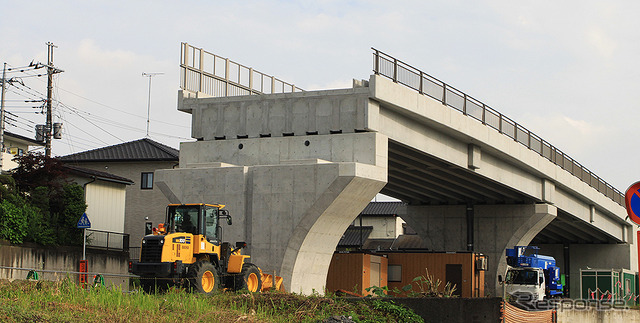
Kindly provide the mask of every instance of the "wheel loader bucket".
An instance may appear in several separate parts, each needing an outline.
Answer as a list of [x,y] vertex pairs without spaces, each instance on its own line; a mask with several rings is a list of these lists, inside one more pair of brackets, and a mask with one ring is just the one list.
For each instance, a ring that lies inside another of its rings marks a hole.
[[279,291],[284,291],[283,281],[282,277],[269,274],[266,274],[260,270],[261,273],[262,285],[261,291],[267,291],[273,289]]

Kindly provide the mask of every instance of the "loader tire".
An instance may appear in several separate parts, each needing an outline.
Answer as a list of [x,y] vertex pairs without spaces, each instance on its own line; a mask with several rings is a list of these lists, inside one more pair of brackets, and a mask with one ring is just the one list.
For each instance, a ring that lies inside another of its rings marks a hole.
[[242,268],[240,275],[236,276],[235,286],[235,290],[247,290],[251,292],[257,292],[261,291],[262,285],[261,273],[256,265],[249,263],[245,263]]
[[209,296],[217,290],[220,282],[220,279],[217,271],[213,264],[207,261],[199,261],[190,267],[187,280],[189,289]]

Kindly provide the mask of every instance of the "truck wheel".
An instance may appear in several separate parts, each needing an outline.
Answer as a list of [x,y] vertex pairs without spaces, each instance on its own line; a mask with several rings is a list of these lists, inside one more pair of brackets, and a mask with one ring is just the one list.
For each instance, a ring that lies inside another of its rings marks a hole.
[[235,286],[235,290],[247,290],[251,292],[257,292],[261,291],[262,283],[261,274],[257,266],[253,264],[249,263],[245,263],[240,274],[236,277]]
[[219,276],[217,271],[215,267],[210,262],[204,261],[200,261],[192,265],[189,269],[189,278],[187,279],[189,286],[191,290],[195,290],[201,293],[209,295],[213,293],[218,288],[219,282]]

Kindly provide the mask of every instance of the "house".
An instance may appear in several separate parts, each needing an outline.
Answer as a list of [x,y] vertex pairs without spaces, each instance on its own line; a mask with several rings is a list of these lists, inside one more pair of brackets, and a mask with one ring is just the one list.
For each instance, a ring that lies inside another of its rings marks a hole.
[[145,222],[150,221],[155,225],[164,221],[166,207],[169,202],[159,189],[154,186],[154,172],[158,169],[168,169],[178,165],[179,150],[162,144],[148,138],[138,140],[78,153],[59,157],[66,164],[109,173],[122,177],[132,179],[135,184],[126,186],[126,196],[124,222],[124,232],[130,235],[131,246],[138,246],[145,232]]
[[3,139],[4,143],[4,150],[2,150],[2,171],[7,171],[15,168],[19,165],[12,160],[16,156],[20,156],[28,152],[36,147],[43,147],[44,144],[33,139],[16,134],[12,133],[13,132],[4,131]]
[[370,202],[355,220],[353,224],[355,226],[371,226],[373,229],[369,237],[371,239],[394,239],[403,233],[402,226],[404,222],[398,215],[397,212],[398,207],[403,203],[401,202]]
[[119,249],[128,249],[129,239],[124,235],[125,231],[125,213],[126,187],[135,183],[129,179],[105,172],[80,167],[72,165],[63,165],[68,171],[69,177],[73,182],[83,187],[85,199],[87,206],[86,213],[91,223],[91,246]]
[[422,240],[398,215],[397,209],[403,202],[370,202],[360,214],[347,229],[339,243],[338,243],[337,251],[371,250],[424,249],[424,245]]

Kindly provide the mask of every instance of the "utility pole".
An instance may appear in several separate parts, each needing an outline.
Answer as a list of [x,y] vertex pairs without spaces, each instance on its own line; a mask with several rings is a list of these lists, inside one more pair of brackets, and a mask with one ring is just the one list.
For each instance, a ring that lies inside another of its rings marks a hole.
[[48,79],[47,92],[47,106],[46,104],[47,112],[46,116],[45,137],[45,153],[46,157],[51,157],[51,152],[52,130],[53,126],[52,117],[52,100],[53,78],[53,74],[55,73],[55,69],[53,66],[53,52],[54,48],[58,48],[52,42],[47,42],[48,49],[47,70]]
[[150,107],[151,87],[151,78],[155,76],[165,74],[160,72],[152,73],[147,73],[143,72],[142,75],[149,78],[149,84],[148,105],[146,131],[146,137],[149,137],[149,133],[150,115]]

